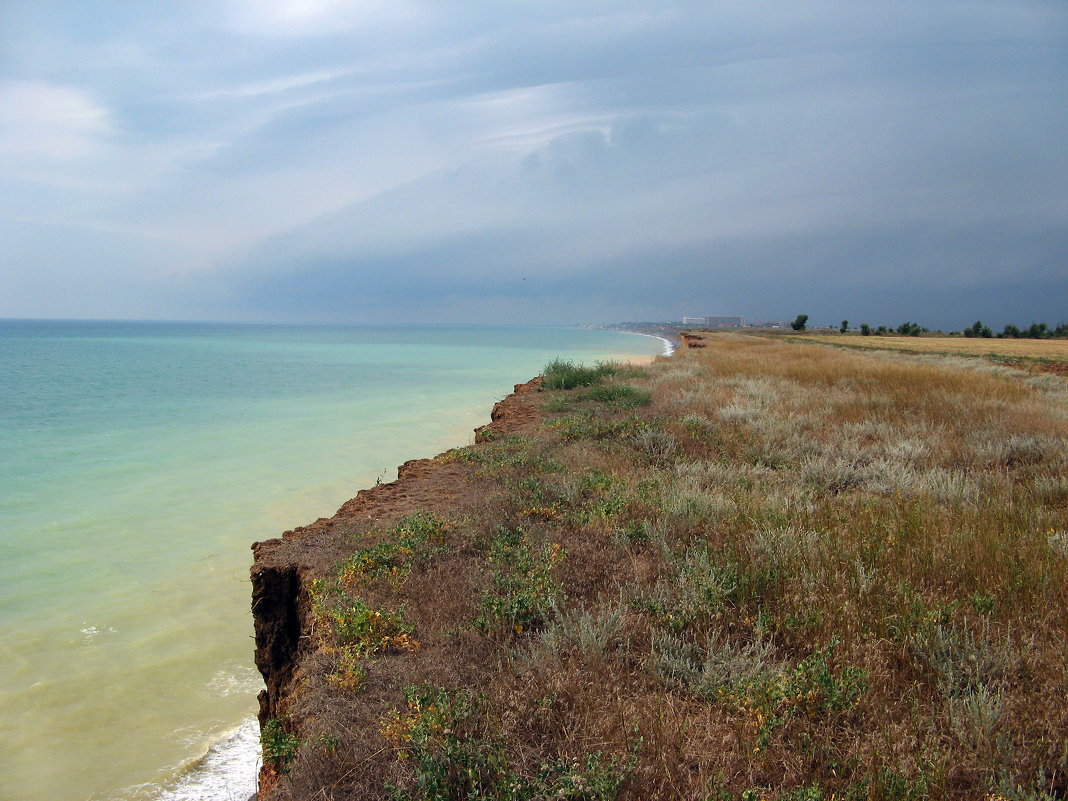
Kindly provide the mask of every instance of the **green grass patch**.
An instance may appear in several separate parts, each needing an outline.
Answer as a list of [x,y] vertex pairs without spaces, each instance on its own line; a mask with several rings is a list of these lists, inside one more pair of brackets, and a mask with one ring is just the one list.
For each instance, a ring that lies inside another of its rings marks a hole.
[[551,395],[543,402],[542,407],[543,411],[551,413],[558,413],[570,411],[576,406],[576,398],[571,395]]
[[405,621],[403,609],[393,611],[371,607],[356,593],[366,581],[384,579],[394,587],[400,587],[416,564],[425,564],[448,549],[443,541],[448,529],[448,522],[428,513],[416,513],[405,518],[383,535],[374,546],[357,549],[347,560],[336,566],[336,577],[331,580],[317,580],[312,583],[310,592],[316,629],[323,642],[323,651],[335,659],[333,669],[325,674],[332,686],[351,691],[360,690],[367,676],[367,663],[371,658],[384,653],[419,650],[419,642],[413,637],[415,627]]
[[632,417],[620,419],[607,418],[589,412],[569,416],[552,421],[548,427],[559,432],[564,439],[571,440],[589,439],[594,440],[618,440],[633,437],[639,430],[641,425],[640,421]]
[[552,390],[568,390],[583,386],[590,386],[600,383],[604,378],[616,374],[618,367],[612,363],[602,362],[593,367],[577,365],[573,362],[559,359],[555,359],[544,366],[542,388]]
[[651,402],[651,395],[649,391],[625,384],[612,384],[606,385],[602,384],[592,387],[587,394],[587,397],[616,409],[628,410],[647,405]]

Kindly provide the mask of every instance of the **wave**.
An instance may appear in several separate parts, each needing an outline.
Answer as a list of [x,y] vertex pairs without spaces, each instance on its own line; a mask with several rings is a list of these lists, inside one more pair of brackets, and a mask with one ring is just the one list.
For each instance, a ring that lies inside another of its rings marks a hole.
[[175,781],[152,796],[153,801],[247,801],[256,795],[260,758],[259,727],[256,718],[250,718],[209,748],[206,754],[183,771]]

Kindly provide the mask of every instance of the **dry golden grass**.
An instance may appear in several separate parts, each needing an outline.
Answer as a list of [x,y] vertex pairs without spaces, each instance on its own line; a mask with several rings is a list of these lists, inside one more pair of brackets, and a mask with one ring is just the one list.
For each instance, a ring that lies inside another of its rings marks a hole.
[[957,354],[972,356],[984,356],[991,355],[1068,362],[1068,339],[1019,339],[971,338],[940,336],[907,337],[895,336],[869,336],[830,334],[803,334],[791,336],[796,340],[840,345],[850,347],[895,350],[920,353]]
[[440,456],[438,463],[463,467],[482,497],[447,525],[395,530],[353,542],[363,549],[340,570],[359,603],[338,596],[336,610],[402,610],[418,649],[382,646],[366,626],[347,642],[337,629],[313,631],[323,647],[305,666],[304,695],[294,703],[290,725],[302,741],[289,774],[270,798],[691,799],[696,801],[974,799],[1050,801],[1068,792],[1068,383],[972,361],[843,350],[752,336],[709,335],[704,348],[618,371],[600,387],[540,393],[545,422]]

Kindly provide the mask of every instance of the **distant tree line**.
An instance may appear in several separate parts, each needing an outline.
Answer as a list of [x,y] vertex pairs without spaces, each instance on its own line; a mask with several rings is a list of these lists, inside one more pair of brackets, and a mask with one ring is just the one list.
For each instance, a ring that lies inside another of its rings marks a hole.
[[[896,334],[904,336],[918,336],[929,331],[929,329],[911,321],[906,321],[894,329],[889,329],[885,326],[880,326],[874,330],[866,323],[859,325],[862,336]],[[790,325],[793,330],[801,332],[806,331],[809,315],[800,313]],[[849,320],[842,320],[839,329],[840,333],[848,333],[849,327]]]
[[[997,338],[1024,338],[1033,339],[1068,338],[1068,323],[1062,322],[1052,329],[1044,322],[1040,323],[1033,323],[1027,329],[1021,329],[1011,323],[1006,325],[1001,333],[997,334]],[[974,325],[964,330],[964,335],[973,337],[978,336],[991,337],[990,329],[982,324],[979,320]]]
[[992,330],[987,326],[983,325],[983,323],[978,319],[973,325],[965,328],[963,332],[964,336],[970,338],[991,338],[993,334]]
[[874,329],[866,323],[860,324],[860,331],[863,336],[880,335],[889,335],[896,334],[902,336],[918,336],[922,333],[927,333],[929,329],[911,321],[906,321],[895,328],[891,328],[881,325]]
[[[1024,338],[1035,339],[1068,338],[1068,323],[1063,322],[1051,329],[1047,323],[1032,323],[1027,329],[1021,329],[1011,323],[1006,325],[1001,333],[995,334],[990,327],[977,320],[974,324],[964,329],[962,333],[967,338]],[[894,329],[881,325],[874,329],[867,323],[860,324],[859,329],[862,336],[881,335],[917,336],[923,333],[928,333],[930,329],[912,321],[905,321]],[[794,331],[806,331],[809,315],[801,314],[790,324]],[[843,334],[849,331],[849,320],[843,320],[838,330]]]

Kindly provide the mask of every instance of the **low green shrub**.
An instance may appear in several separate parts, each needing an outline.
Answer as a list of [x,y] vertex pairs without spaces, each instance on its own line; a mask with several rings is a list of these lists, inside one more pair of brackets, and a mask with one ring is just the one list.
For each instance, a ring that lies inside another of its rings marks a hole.
[[297,736],[285,731],[283,721],[275,718],[269,718],[262,728],[260,737],[264,759],[267,763],[285,772],[292,761],[301,742]]
[[853,709],[859,698],[867,689],[867,673],[849,665],[834,671],[830,660],[838,641],[833,639],[825,648],[813,652],[793,668],[773,658],[771,643],[759,637],[751,642],[739,643],[713,638],[707,649],[702,649],[674,634],[662,631],[653,638],[652,667],[666,683],[713,702],[723,703],[731,710],[754,713],[758,724],[756,747],[758,752],[766,748],[776,730],[791,718],[811,720],[825,714],[845,712]]
[[507,529],[500,527],[492,543],[488,557],[494,569],[493,586],[480,599],[476,627],[487,633],[506,624],[518,633],[543,621],[563,598],[563,586],[553,571],[567,556],[557,543],[545,543],[539,546],[532,542],[528,535],[518,529]]
[[372,608],[359,599],[351,599],[331,609],[323,610],[321,617],[330,623],[344,648],[362,656],[368,656],[386,651],[392,648],[411,651],[418,649],[418,642],[413,639],[414,626],[405,622],[403,611],[381,611]]
[[419,512],[404,518],[371,547],[357,549],[339,570],[339,578],[344,585],[353,586],[365,578],[386,578],[395,583],[403,581],[409,574],[413,565],[429,563],[435,556],[448,550],[444,540],[448,525],[444,520],[426,512]]
[[535,801],[539,799],[561,799],[565,801],[610,801],[618,796],[621,785],[634,766],[637,742],[629,759],[605,758],[601,752],[587,754],[584,758],[557,756],[540,762],[536,775],[522,775],[511,767],[499,734],[487,728],[486,701],[468,691],[450,691],[424,684],[406,689],[406,711],[394,710],[380,723],[385,738],[398,750],[398,759],[406,765],[408,775],[402,786],[394,784],[389,788],[392,801],[422,801],[454,799],[480,799],[498,801]]

